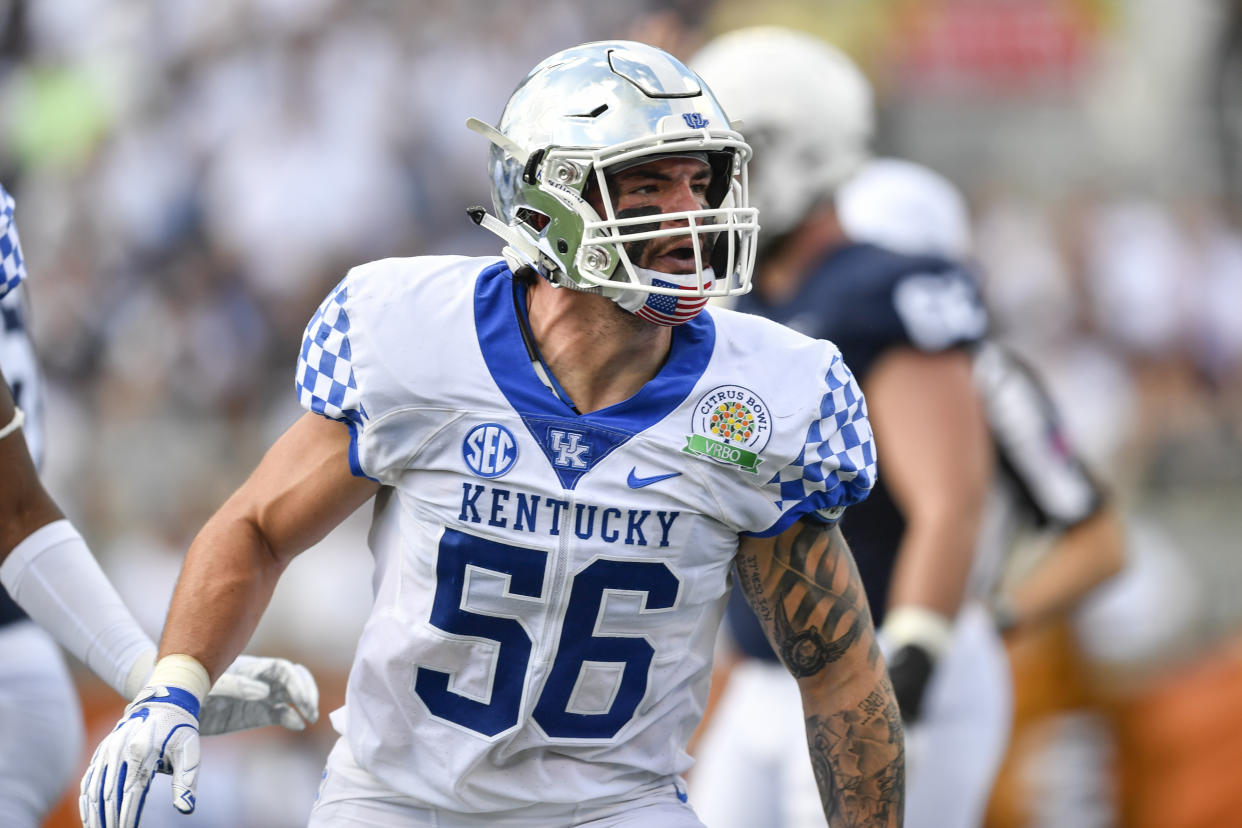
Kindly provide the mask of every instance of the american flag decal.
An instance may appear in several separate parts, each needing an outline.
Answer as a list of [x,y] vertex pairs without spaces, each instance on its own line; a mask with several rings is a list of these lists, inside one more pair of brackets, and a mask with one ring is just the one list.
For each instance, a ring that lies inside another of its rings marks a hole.
[[[650,294],[643,305],[635,312],[637,316],[652,323],[665,326],[673,326],[681,324],[691,319],[701,311],[708,301],[708,297],[696,295],[681,296],[666,294]],[[681,286],[653,278],[652,286],[668,288],[679,288],[684,291],[695,291],[698,286]],[[713,282],[707,282],[703,288],[710,288]]]

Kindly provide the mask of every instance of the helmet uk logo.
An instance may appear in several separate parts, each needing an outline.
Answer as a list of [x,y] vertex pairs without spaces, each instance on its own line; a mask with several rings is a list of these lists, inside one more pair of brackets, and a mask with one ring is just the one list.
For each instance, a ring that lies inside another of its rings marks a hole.
[[511,431],[504,426],[497,423],[484,423],[473,428],[462,443],[462,455],[467,465],[475,474],[485,478],[497,478],[508,472],[516,461],[518,453],[517,441]]
[[741,386],[727,385],[718,387],[704,395],[695,406],[692,422],[692,434],[687,436],[687,444],[682,451],[755,473],[762,460],[758,455],[767,444],[771,431],[771,422],[766,404],[753,392]]
[[690,113],[683,113],[682,116],[688,127],[692,129],[705,129],[709,123],[709,119],[705,118],[700,112],[692,112]]

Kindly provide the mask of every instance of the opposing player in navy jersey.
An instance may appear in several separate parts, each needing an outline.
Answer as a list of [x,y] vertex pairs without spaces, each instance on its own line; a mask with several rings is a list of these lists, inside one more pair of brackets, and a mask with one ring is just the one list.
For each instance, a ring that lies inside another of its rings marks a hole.
[[[37,828],[71,780],[82,746],[82,719],[73,683],[56,646],[57,641],[128,699],[142,687],[154,663],[155,647],[120,600],[83,541],[41,485],[36,469],[43,451],[40,377],[26,326],[25,265],[14,218],[15,200],[0,186],[0,550],[0,824],[8,828]],[[219,733],[277,723],[298,730],[317,718],[317,687],[306,668],[280,659],[241,657],[213,689],[203,712],[203,732]]]
[[[1009,731],[1016,705],[1009,661],[1000,646],[1000,635],[1039,631],[1068,616],[1089,594],[1119,572],[1125,563],[1125,534],[1118,507],[1088,469],[1040,377],[1011,349],[989,338],[973,350],[974,377],[984,403],[997,463],[967,594],[953,643],[940,661],[927,689],[926,713],[921,724],[907,731],[907,745],[923,756],[920,772],[910,774],[909,801],[929,816],[910,819],[911,824],[971,825],[980,823],[978,803],[968,812],[962,806],[982,799],[982,793],[962,797],[963,788],[998,766],[1005,748],[1013,746]],[[852,239],[869,241],[899,252],[948,256],[962,262],[972,260],[969,219],[964,200],[950,181],[927,167],[902,159],[878,158],[867,161],[838,191],[836,201],[843,225]]]
[[148,779],[121,778],[124,765],[172,770],[177,793],[193,790],[196,769],[138,737],[135,715],[156,723],[174,747],[194,740],[195,699],[253,630],[287,561],[363,503],[374,498],[375,603],[357,648],[344,707],[331,717],[339,732],[309,824],[401,826],[701,826],[679,776],[691,763],[683,748],[704,708],[717,629],[731,585],[746,595],[798,685],[824,813],[838,825],[900,825],[904,785],[903,744],[898,713],[856,568],[835,522],[874,484],[875,459],[864,399],[835,347],[757,317],[705,308],[708,299],[748,289],[758,222],[746,199],[749,148],[700,79],[668,54],[643,44],[617,41],[576,46],[542,61],[514,91],[496,128],[473,119],[468,124],[490,141],[494,215],[472,207],[471,218],[506,241],[502,257],[423,257],[372,262],[351,271],[312,317],[298,362],[297,393],[307,410],[194,540],[175,592],[150,698],[137,700],[97,752],[83,787],[89,824],[133,826]]
[[[1116,568],[1115,514],[1098,509],[1100,494],[1067,444],[1039,386],[1002,350],[984,341],[988,320],[973,277],[961,262],[968,246],[968,222],[949,194],[928,186],[930,171],[869,159],[871,93],[865,78],[844,55],[810,35],[765,26],[727,34],[708,45],[692,62],[751,132],[768,171],[818,158],[796,193],[757,174],[752,191],[766,219],[755,291],[736,305],[838,344],[867,394],[883,465],[880,485],[842,522],[881,626],[910,748],[907,825],[946,828],[978,825],[1009,733],[1008,665],[993,621],[980,599],[995,591],[998,567],[1016,525],[1044,521],[1067,532],[1060,562],[1013,601],[1000,602],[1011,624],[1015,602],[1029,620],[1069,605]],[[744,606],[729,605],[735,643],[748,658],[737,665],[716,726],[702,742],[694,792],[714,802],[711,815],[723,827],[755,824],[763,807],[783,826],[822,824],[804,803],[806,761],[771,736],[789,728],[777,715],[754,724],[740,722],[747,711],[780,709],[770,701],[789,690],[764,664],[772,659]],[[1000,532],[989,503],[1029,499],[1035,511]],[[768,763],[729,765],[743,740]],[[763,786],[782,791],[779,805],[756,790]],[[899,165],[901,178],[884,173]]]
[[[939,657],[949,650],[967,585],[994,465],[982,400],[974,385],[971,352],[987,331],[987,315],[971,275],[955,262],[934,256],[909,256],[851,240],[842,229],[833,194],[867,160],[874,118],[869,83],[847,56],[811,35],[775,27],[759,27],[727,33],[706,45],[691,61],[733,117],[745,124],[758,156],[750,190],[764,223],[754,292],[738,298],[736,309],[775,320],[808,335],[828,339],[841,349],[866,394],[882,468],[878,485],[842,522],[842,530],[853,551],[889,657],[889,667],[905,724],[919,721],[927,687]],[[743,780],[729,780],[701,794],[717,800],[713,816],[723,825],[743,825],[749,812]],[[910,805],[906,824],[921,818],[946,819],[945,815],[922,814]],[[804,170],[792,187],[783,180],[793,165]],[[991,777],[981,772],[973,785],[985,794]],[[787,759],[801,767],[801,757],[786,751]],[[710,745],[702,745],[704,761],[710,761]],[[1004,710],[992,719],[1004,723]]]

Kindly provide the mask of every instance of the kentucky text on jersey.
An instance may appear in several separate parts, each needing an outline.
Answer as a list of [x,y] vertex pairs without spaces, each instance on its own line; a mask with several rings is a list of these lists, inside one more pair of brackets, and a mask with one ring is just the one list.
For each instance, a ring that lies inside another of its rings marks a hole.
[[597,537],[605,542],[644,547],[651,545],[662,548],[670,545],[669,536],[680,511],[625,509],[577,503],[573,505],[571,521],[570,501],[466,482],[462,484],[463,489],[460,521],[553,536],[571,529],[579,539],[588,540]]

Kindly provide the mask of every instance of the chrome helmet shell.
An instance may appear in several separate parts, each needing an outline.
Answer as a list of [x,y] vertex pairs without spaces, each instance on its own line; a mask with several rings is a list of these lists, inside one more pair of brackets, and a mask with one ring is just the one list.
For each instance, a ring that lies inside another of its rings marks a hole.
[[[628,40],[582,44],[549,57],[533,69],[512,94],[496,128],[473,119],[467,125],[491,139],[490,171],[493,200],[500,222],[475,219],[510,243],[506,252],[559,286],[602,293],[632,311],[650,294],[708,297],[737,294],[749,290],[758,225],[756,210],[748,206],[746,171],[752,151],[703,82],[679,61],[657,48]],[[661,214],[656,224],[650,216],[618,218],[608,187],[611,173],[666,156],[691,156],[708,161],[713,171],[705,209]],[[695,274],[668,286],[644,277],[626,251],[626,244],[669,236],[689,236],[694,246]],[[601,216],[585,197],[592,182],[599,188],[605,214]]]

